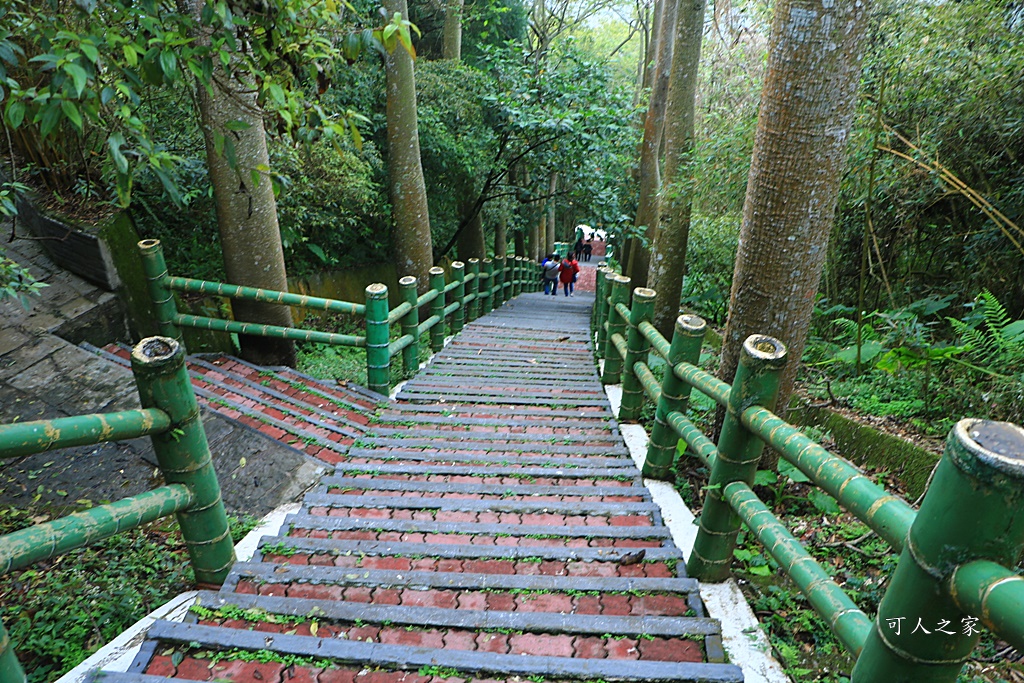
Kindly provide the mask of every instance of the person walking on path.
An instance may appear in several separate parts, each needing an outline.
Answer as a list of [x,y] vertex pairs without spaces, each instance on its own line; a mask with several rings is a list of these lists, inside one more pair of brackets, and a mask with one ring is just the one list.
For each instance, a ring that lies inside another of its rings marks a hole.
[[592,245],[593,237],[587,239],[583,246],[583,258],[585,262],[590,262],[593,249],[593,243]]
[[544,282],[544,295],[550,294],[556,297],[558,289],[558,282],[560,267],[559,256],[556,252],[547,256],[541,265]]
[[577,261],[573,258],[571,254],[567,254],[566,258],[562,260],[559,266],[559,279],[563,285],[565,296],[574,296],[574,285],[577,275],[580,271],[580,267]]
[[578,261],[580,259],[584,249],[584,245],[582,237],[579,237],[575,243],[573,248],[573,252],[574,260]]

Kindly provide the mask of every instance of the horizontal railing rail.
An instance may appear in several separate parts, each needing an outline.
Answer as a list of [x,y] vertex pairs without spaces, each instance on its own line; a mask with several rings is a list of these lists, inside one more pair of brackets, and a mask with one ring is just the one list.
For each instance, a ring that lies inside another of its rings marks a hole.
[[[948,624],[955,618],[983,624],[1004,641],[1024,650],[1024,579],[1012,571],[1024,548],[1024,431],[1012,424],[964,419],[950,433],[945,452],[919,512],[772,412],[786,351],[780,341],[757,334],[746,340],[734,383],[730,386],[697,367],[706,325],[698,316],[679,316],[670,342],[650,323],[655,291],[638,287],[629,298],[629,279],[600,267],[593,316],[598,356],[604,359],[602,383],[622,383],[621,422],[636,421],[646,398],[657,406],[642,474],[651,478],[670,479],[679,440],[711,470],[697,537],[687,565],[689,575],[705,581],[727,579],[741,521],[800,589],[857,662],[852,679],[854,683],[897,680],[954,681],[979,637],[969,630],[940,641],[926,639],[891,627],[911,615]],[[751,489],[761,452],[767,444],[901,554],[899,565],[874,620],[863,613]],[[727,410],[717,445],[686,417],[686,407],[694,389]],[[648,363],[649,353],[666,361],[660,382]]]
[[[155,336],[141,341],[132,351],[131,362],[143,409],[0,425],[0,460],[66,448],[150,436],[165,486],[0,536],[0,574],[18,570],[172,514],[176,515],[197,583],[216,585],[222,584],[235,558],[225,510],[197,404],[185,365],[183,348],[175,339]],[[26,679],[2,624],[0,624],[0,682],[23,683]]]
[[[384,395],[391,390],[391,360],[401,353],[404,377],[408,378],[419,370],[420,337],[427,334],[433,353],[443,348],[446,322],[456,335],[464,325],[523,292],[536,291],[540,285],[535,262],[520,256],[478,260],[469,258],[468,264],[456,261],[451,264],[451,281],[447,283],[444,268],[431,268],[429,276],[429,289],[418,295],[419,282],[412,276],[400,278],[399,285],[402,302],[389,310],[387,286],[378,283],[367,286],[364,304],[169,275],[159,240],[143,240],[139,245],[160,334],[182,341],[180,328],[191,328],[243,335],[362,348],[366,350],[367,386]],[[367,330],[365,335],[352,335],[178,313],[173,292],[221,296],[231,299],[283,305],[363,317]],[[391,339],[391,325],[400,325],[400,336]],[[420,309],[429,306],[429,315],[420,322]]]

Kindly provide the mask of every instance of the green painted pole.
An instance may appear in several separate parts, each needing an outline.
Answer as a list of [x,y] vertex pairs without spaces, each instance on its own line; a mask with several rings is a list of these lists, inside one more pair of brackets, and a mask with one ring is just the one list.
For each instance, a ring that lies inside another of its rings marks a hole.
[[607,316],[608,326],[604,349],[604,366],[601,381],[604,385],[619,384],[622,367],[622,358],[615,347],[612,338],[614,334],[622,335],[626,326],[626,321],[615,309],[615,304],[620,303],[625,304],[628,299],[630,278],[614,274],[610,281],[611,287],[610,297],[611,303]]
[[647,340],[638,329],[641,322],[650,321],[653,311],[656,295],[655,290],[647,288],[636,288],[633,292],[627,335],[627,353],[622,370],[622,395],[618,419],[622,422],[635,422],[639,417],[645,396],[641,382],[634,367],[635,364],[646,361],[650,346]]
[[181,333],[173,321],[178,313],[176,306],[173,293],[167,285],[167,280],[169,276],[159,240],[150,239],[139,241],[138,246],[150,296],[159,332],[163,336],[182,341]]
[[691,387],[680,380],[673,370],[677,364],[684,362],[696,365],[699,360],[702,345],[707,326],[703,319],[694,315],[681,315],[676,319],[670,348],[666,359],[667,365],[661,385],[661,399],[658,403],[643,470],[644,477],[670,481],[679,437],[668,422],[668,415],[673,412],[685,413],[691,391]]
[[401,320],[402,336],[411,335],[414,340],[402,350],[403,372],[406,378],[412,377],[419,370],[419,312],[417,291],[418,287],[417,277],[412,276],[405,276],[399,280],[399,288],[403,301],[411,305],[410,311],[403,316]]
[[429,269],[429,279],[430,287],[438,294],[431,303],[431,315],[438,317],[438,322],[434,324],[430,331],[431,348],[434,353],[440,352],[443,348],[445,335],[445,318],[444,309],[446,304],[444,290],[446,284],[445,275],[443,268],[436,266]]
[[465,295],[465,264],[460,261],[454,261],[451,265],[452,276],[454,282],[458,283],[452,293],[455,301],[458,305],[452,314],[451,330],[453,334],[458,334],[463,328],[465,321],[465,310],[466,306],[464,301]]
[[202,584],[221,585],[235,560],[234,551],[219,485],[213,465],[199,410],[185,364],[183,347],[175,340],[163,337],[150,337],[137,344],[131,353],[131,362],[143,408],[158,408],[170,415],[172,427],[169,431],[151,437],[159,467],[167,484],[182,483],[192,492],[193,504],[176,516],[194,569],[197,582]]
[[522,292],[523,278],[523,270],[524,260],[522,256],[515,256],[513,260],[513,289],[512,291],[513,297],[519,296]]
[[0,680],[4,683],[25,683],[27,679],[23,669],[18,661],[8,634],[4,628],[2,622],[0,622]]
[[951,591],[953,599],[965,614],[979,615],[983,624],[1002,639],[1013,645],[1018,652],[1024,652],[1024,578],[1003,566],[984,560],[979,560],[957,567],[951,580]]
[[611,269],[603,268],[597,272],[598,289],[599,295],[595,297],[597,338],[596,345],[596,351],[598,359],[605,358],[605,349],[607,342],[607,331],[605,326],[608,320],[609,300],[612,289],[614,273]]
[[851,683],[955,682],[980,637],[979,624],[988,615],[963,613],[949,590],[958,566],[983,559],[1014,568],[1024,549],[1024,429],[1011,423],[966,419],[958,422],[948,436],[945,451],[908,535],[903,552],[879,608],[873,628],[852,672]]
[[387,286],[381,283],[375,283],[366,287],[365,298],[367,386],[373,391],[387,396],[390,391],[390,353],[388,347],[390,340],[389,328],[388,291]]
[[739,415],[756,404],[771,409],[777,398],[781,371],[786,362],[786,349],[780,341],[764,335],[752,335],[744,341],[734,381],[730,391],[724,420],[718,443],[718,454],[711,471],[698,531],[687,566],[688,575],[703,581],[718,582],[728,578],[740,520],[723,497],[722,489],[735,480],[752,485],[764,443],[742,425]]
[[497,254],[493,260],[494,268],[494,291],[493,308],[498,308],[503,305],[505,298],[504,288],[505,274],[505,257]]
[[470,258],[467,263],[467,273],[473,276],[468,287],[467,294],[473,296],[473,300],[469,302],[467,310],[467,322],[475,321],[479,316],[479,312],[480,304],[479,300],[480,296],[480,263],[478,258]]
[[484,258],[481,265],[483,281],[482,280],[483,294],[481,305],[481,316],[486,314],[493,310],[494,294],[493,290],[494,286],[494,263],[490,258]]
[[113,413],[85,415],[54,419],[0,425],[0,460],[39,453],[59,448],[64,448],[130,439],[165,431],[170,425],[169,417],[160,410],[132,410]]

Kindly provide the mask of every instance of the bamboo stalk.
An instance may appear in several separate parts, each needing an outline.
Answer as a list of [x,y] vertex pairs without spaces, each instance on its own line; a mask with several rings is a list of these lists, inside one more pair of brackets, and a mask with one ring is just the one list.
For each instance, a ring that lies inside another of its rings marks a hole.
[[413,276],[405,276],[399,280],[399,287],[404,303],[409,304],[409,311],[401,318],[401,328],[403,336],[412,336],[412,342],[402,350],[403,372],[406,378],[413,376],[419,370],[419,310],[417,298],[417,291],[418,285],[417,278]]
[[366,352],[367,384],[369,389],[386,396],[390,391],[390,364],[391,354],[389,348],[389,335],[388,289],[385,284],[375,283],[366,287],[365,293],[366,299],[366,333],[365,344]]
[[632,304],[630,310],[627,335],[627,353],[624,360],[622,376],[622,396],[618,418],[622,422],[635,422],[639,417],[644,401],[643,388],[634,367],[645,360],[650,347],[647,340],[638,329],[641,323],[650,321],[657,292],[648,288],[637,288],[633,291]]

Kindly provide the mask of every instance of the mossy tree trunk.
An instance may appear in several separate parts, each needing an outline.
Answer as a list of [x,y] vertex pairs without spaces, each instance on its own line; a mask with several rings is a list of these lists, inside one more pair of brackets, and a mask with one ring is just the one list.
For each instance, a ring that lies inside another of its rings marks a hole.
[[[389,186],[394,222],[394,243],[398,276],[412,275],[417,278],[421,294],[429,287],[429,271],[433,264],[432,245],[427,199],[420,155],[413,57],[399,45],[385,56],[386,98]],[[406,0],[386,0],[385,8],[390,17],[397,12],[405,19],[409,19]]]
[[550,253],[554,251],[554,245],[556,240],[555,219],[555,205],[554,194],[556,193],[558,185],[558,175],[557,171],[551,171],[549,177],[548,192],[549,196],[546,202],[546,212],[545,249],[546,253]]
[[680,0],[677,15],[669,94],[666,114],[664,175],[666,180],[661,200],[661,222],[655,238],[648,274],[648,286],[657,290],[652,322],[666,338],[671,338],[680,302],[693,198],[693,172],[691,157],[693,143],[696,90],[704,24],[705,0]]
[[[226,278],[229,283],[287,292],[287,279],[277,215],[276,203],[270,179],[266,176],[269,160],[262,114],[251,85],[240,82],[222,69],[214,73],[209,92],[201,83],[196,89],[207,156],[207,164],[214,197]],[[294,343],[288,340],[240,335],[241,356],[255,364],[295,366],[296,361]],[[236,300],[232,305],[235,318],[241,321],[286,326],[293,325],[289,307]],[[197,18],[204,4],[199,0],[192,0],[189,8]]]
[[473,212],[466,225],[457,235],[457,251],[459,260],[466,262],[471,258],[483,259],[487,256],[482,214],[476,207],[474,202],[464,202],[461,208],[463,215]]
[[754,332],[774,336],[787,346],[791,360],[783,375],[778,405],[787,406],[796,371],[803,351],[832,226],[845,158],[846,144],[854,114],[869,3],[822,0],[782,0],[776,5],[770,41],[768,69],[763,91],[744,207],[719,374],[721,380],[732,382],[743,341]]

